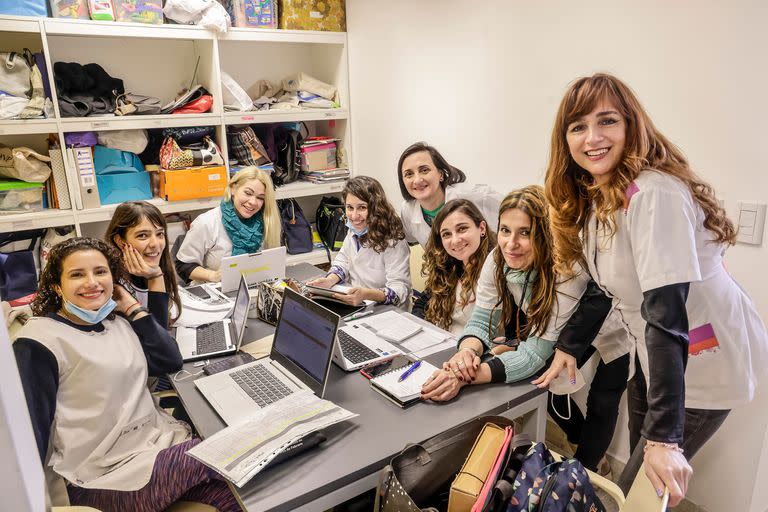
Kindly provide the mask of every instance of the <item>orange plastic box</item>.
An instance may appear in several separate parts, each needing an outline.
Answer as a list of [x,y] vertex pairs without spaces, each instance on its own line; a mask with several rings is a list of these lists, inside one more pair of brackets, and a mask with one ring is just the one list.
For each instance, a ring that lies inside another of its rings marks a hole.
[[169,201],[174,201],[222,196],[227,185],[226,170],[225,166],[209,166],[207,167],[195,167],[177,170],[160,170],[160,196]]

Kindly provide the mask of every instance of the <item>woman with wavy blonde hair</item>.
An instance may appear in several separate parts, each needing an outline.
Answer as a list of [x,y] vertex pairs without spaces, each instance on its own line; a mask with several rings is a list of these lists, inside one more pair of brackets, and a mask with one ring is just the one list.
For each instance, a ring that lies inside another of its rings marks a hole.
[[178,274],[184,281],[217,282],[221,280],[221,258],[229,256],[250,253],[281,246],[281,230],[279,212],[277,207],[274,189],[270,175],[253,165],[239,170],[231,179],[226,189],[220,206],[206,212],[195,219],[185,237],[176,256],[175,264]]
[[[646,472],[659,494],[668,486],[673,506],[684,497],[692,470],[687,462],[723,423],[731,408],[752,400],[758,379],[768,364],[768,343],[765,328],[749,298],[722,265],[725,248],[735,242],[736,230],[716,200],[713,189],[693,172],[683,153],[658,131],[630,88],[612,75],[598,74],[571,83],[555,116],[545,188],[551,208],[551,220],[557,267],[566,271],[576,262],[583,262],[601,289],[610,297],[630,340],[636,343],[637,373],[629,387],[631,446],[638,445],[641,436],[646,440],[644,453],[638,446],[624,476],[631,479],[644,457]],[[565,367],[572,368],[578,356],[559,353],[540,384],[545,385]]]
[[387,199],[381,184],[373,178],[366,176],[357,176],[348,180],[342,192],[347,220],[348,232],[327,276],[310,281],[310,285],[329,288],[341,282],[352,287],[345,293],[335,293],[334,298],[351,305],[358,306],[368,299],[381,304],[391,304],[406,309],[409,305],[411,286],[409,259],[410,253],[405,237],[403,226],[394,209]]
[[[465,385],[504,382],[511,383],[532,377],[544,369],[556,346],[570,346],[574,339],[591,341],[602,357],[589,395],[586,419],[568,397],[562,396],[563,406],[555,405],[556,397],[550,397],[550,413],[567,434],[570,441],[579,445],[576,456],[588,468],[596,470],[611,440],[617,417],[620,398],[626,386],[628,359],[625,346],[597,333],[605,316],[605,311],[591,312],[586,292],[590,280],[586,272],[578,270],[565,277],[555,274],[547,206],[542,186],[533,185],[509,193],[501,203],[498,218],[498,245],[485,260],[476,287],[476,302],[459,341],[457,353],[426,381],[422,389],[422,398],[438,401],[451,400]],[[496,336],[506,334],[500,343]],[[485,363],[480,357],[489,357]]]
[[483,264],[487,256],[496,244],[495,234],[488,229],[486,220],[475,204],[465,199],[456,199],[446,203],[434,220],[424,255],[422,273],[426,278],[425,290],[415,302],[412,310],[413,314],[457,335],[461,334],[468,319],[475,301],[475,290]]

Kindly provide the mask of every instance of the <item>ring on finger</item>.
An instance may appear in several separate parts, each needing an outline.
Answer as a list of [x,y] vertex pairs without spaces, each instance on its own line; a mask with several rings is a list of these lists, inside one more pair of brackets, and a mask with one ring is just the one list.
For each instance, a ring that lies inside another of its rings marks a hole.
[[459,361],[457,366],[460,368],[464,367],[465,365],[464,361],[462,360],[463,361]]

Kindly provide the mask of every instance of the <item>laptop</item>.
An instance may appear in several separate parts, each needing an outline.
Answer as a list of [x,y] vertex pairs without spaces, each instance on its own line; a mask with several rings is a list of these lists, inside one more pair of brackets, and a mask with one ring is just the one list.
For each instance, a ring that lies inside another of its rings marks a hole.
[[232,311],[228,318],[195,327],[187,327],[183,326],[177,327],[175,335],[183,360],[188,361],[215,356],[219,356],[236,352],[240,347],[246,326],[250,303],[250,296],[245,278],[241,277],[240,284]]
[[346,371],[354,371],[366,366],[381,362],[403,353],[398,347],[378,336],[363,323],[353,325],[340,328],[337,335],[338,342],[334,350],[333,359],[335,364]]
[[271,249],[267,249],[259,252],[221,258],[221,286],[223,294],[234,291],[238,286],[241,275],[245,276],[248,285],[252,287],[263,281],[285,277],[286,257],[286,247],[282,246]]
[[230,425],[260,409],[267,408],[290,397],[294,393],[301,390],[309,390],[322,399],[326,391],[331,359],[339,321],[339,316],[286,287],[269,357],[194,381],[199,390],[224,421]]

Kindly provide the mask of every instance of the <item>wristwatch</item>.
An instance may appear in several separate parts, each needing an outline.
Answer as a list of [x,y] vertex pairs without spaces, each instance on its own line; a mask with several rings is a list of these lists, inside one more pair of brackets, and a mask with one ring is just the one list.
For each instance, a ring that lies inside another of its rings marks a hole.
[[147,309],[142,306],[139,307],[134,309],[128,316],[129,321],[134,321],[136,316],[141,312],[148,313]]

